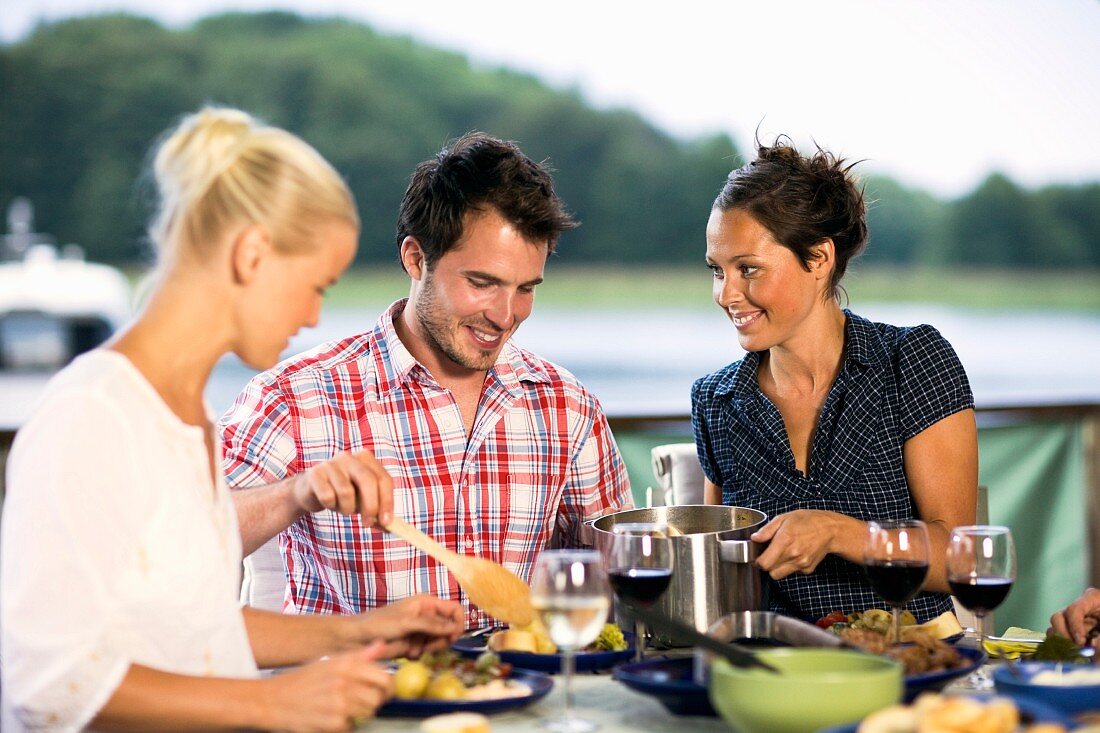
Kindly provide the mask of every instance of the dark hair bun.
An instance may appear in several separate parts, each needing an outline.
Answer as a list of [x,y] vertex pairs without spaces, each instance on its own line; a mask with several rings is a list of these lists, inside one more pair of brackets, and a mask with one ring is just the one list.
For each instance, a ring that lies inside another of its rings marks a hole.
[[805,265],[813,258],[812,248],[827,238],[833,240],[836,252],[836,264],[831,283],[834,295],[850,260],[862,253],[867,241],[866,210],[863,188],[851,172],[855,165],[819,147],[809,156],[802,155],[785,136],[779,136],[772,145],[757,144],[757,158],[749,164],[731,172],[713,206],[722,211],[743,208],[771,232],[777,241],[792,250]]

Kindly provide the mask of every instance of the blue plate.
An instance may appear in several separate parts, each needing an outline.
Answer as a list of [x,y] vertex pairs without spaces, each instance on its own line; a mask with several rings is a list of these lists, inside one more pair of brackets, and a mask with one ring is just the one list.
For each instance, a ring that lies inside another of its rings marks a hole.
[[[1021,722],[1028,724],[1035,723],[1049,723],[1063,725],[1068,731],[1073,729],[1077,726],[1071,719],[1050,706],[1030,700],[1014,699],[1013,701],[1021,713]],[[822,729],[816,733],[857,733],[859,722],[850,724]],[[969,696],[979,699],[988,699],[992,695],[985,695],[975,694]]]
[[439,700],[394,698],[378,710],[378,715],[385,717],[427,717],[432,715],[462,711],[489,714],[526,706],[544,697],[553,688],[553,681],[548,675],[528,670],[513,670],[509,679],[526,684],[531,690],[531,694],[520,697],[486,700]]
[[[1036,684],[1031,681],[1033,676],[1039,672],[1056,669],[1058,663],[1050,662],[1023,662],[1015,665],[1020,675],[1014,675],[1011,669],[1003,665],[995,669],[992,676],[998,693],[1010,696],[1019,703],[1026,701],[1034,701],[1051,706],[1068,714],[1074,714],[1089,711],[1100,711],[1100,683],[1084,685],[1065,686]],[[1063,672],[1078,668],[1078,665],[1062,663]]]
[[672,713],[678,715],[716,716],[705,687],[695,683],[693,676],[693,657],[672,659],[655,659],[642,662],[622,665],[614,670],[613,677],[635,691],[654,697]]
[[[627,650],[610,652],[602,651],[578,651],[574,656],[576,671],[596,671],[608,669],[633,657],[633,633],[623,632],[628,645]],[[498,651],[501,661],[511,663],[514,668],[550,673],[561,672],[562,654],[541,654],[513,651]],[[489,634],[485,633],[474,637],[461,637],[451,647],[464,657],[475,658],[486,650],[486,640]]]
[[940,690],[953,680],[972,673],[985,663],[987,656],[983,651],[976,648],[962,647],[956,647],[956,649],[966,662],[964,666],[948,670],[923,674],[905,676],[905,701],[910,702],[920,693]]

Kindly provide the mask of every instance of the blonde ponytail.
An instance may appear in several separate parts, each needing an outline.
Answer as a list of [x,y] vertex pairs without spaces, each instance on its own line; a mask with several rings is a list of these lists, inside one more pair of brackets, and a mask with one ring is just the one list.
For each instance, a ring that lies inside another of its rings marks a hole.
[[207,107],[184,118],[158,147],[153,163],[153,171],[161,202],[149,233],[164,259],[172,260],[185,249],[201,256],[232,226],[258,224],[267,227],[278,250],[291,253],[308,249],[318,220],[341,219],[359,227],[354,198],[342,178],[316,150],[289,132],[265,125],[243,111],[227,108]]

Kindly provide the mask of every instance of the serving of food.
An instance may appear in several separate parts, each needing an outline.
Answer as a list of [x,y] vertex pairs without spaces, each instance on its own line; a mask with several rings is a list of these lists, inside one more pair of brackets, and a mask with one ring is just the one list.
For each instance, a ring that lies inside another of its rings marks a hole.
[[857,733],[919,733],[925,731],[940,733],[1066,733],[1066,726],[1058,722],[1044,722],[1024,711],[1011,699],[996,697],[980,700],[964,696],[947,696],[931,693],[920,695],[911,705],[887,707],[866,717],[856,729]]
[[981,654],[969,655],[943,639],[955,637],[962,629],[953,613],[948,612],[924,624],[917,624],[911,613],[903,612],[901,616],[901,643],[895,643],[891,613],[880,608],[850,614],[832,613],[818,621],[818,625],[837,634],[848,643],[869,652],[891,657],[903,665],[907,678],[954,671],[963,671],[979,664]]
[[[466,658],[476,658],[486,650],[493,651],[514,668],[556,673],[561,670],[561,656],[540,619],[536,618],[531,624],[495,630],[488,634],[474,635],[460,638],[451,648]],[[628,659],[632,653],[631,637],[615,624],[607,622],[593,642],[574,655],[577,671],[596,671],[606,669]]]
[[1015,663],[1011,668],[1004,666],[994,669],[993,678],[997,693],[1010,696],[1019,701],[1031,700],[1045,704],[1072,716],[1087,716],[1089,723],[1100,723],[1100,667],[1093,664],[1081,664],[1062,661],[1029,661]]
[[546,694],[552,686],[552,680],[545,675],[526,670],[516,670],[495,652],[485,651],[475,659],[468,659],[452,650],[427,654],[416,660],[399,660],[394,671],[394,699],[379,711],[384,715],[420,715],[451,711],[469,711],[490,712],[524,705]]
[[426,654],[418,660],[400,660],[394,675],[395,697],[406,699],[426,699],[445,700],[468,699],[486,699],[523,696],[530,693],[530,688],[509,679],[513,666],[501,660],[494,652],[485,652],[475,660],[468,660],[449,650],[438,653]]
[[[556,654],[559,650],[550,637],[548,631],[542,621],[537,618],[526,626],[503,629],[494,632],[489,636],[487,644],[488,650],[499,651],[522,652],[536,654]],[[616,652],[628,650],[629,645],[621,628],[613,623],[606,623],[595,640],[580,652]]]
[[[891,612],[881,609],[873,608],[868,610],[849,613],[834,611],[818,620],[816,625],[839,634],[843,629],[855,629],[872,631],[892,641],[894,637]],[[909,641],[913,635],[926,635],[940,639],[949,639],[961,635],[963,630],[953,612],[946,612],[923,624],[917,624],[914,616],[907,610],[900,613],[901,642]]]

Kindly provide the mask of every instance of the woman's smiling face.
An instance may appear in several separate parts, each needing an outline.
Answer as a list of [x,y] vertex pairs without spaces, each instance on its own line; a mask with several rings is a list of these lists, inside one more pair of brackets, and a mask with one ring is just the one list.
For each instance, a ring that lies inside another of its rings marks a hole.
[[811,313],[825,303],[825,289],[828,283],[827,274],[823,281],[819,263],[811,261],[808,269],[791,250],[779,243],[766,228],[743,209],[724,210],[713,209],[706,230],[706,261],[713,274],[713,296],[716,303],[725,311],[737,330],[739,344],[747,351],[763,351],[785,343],[798,334]]

